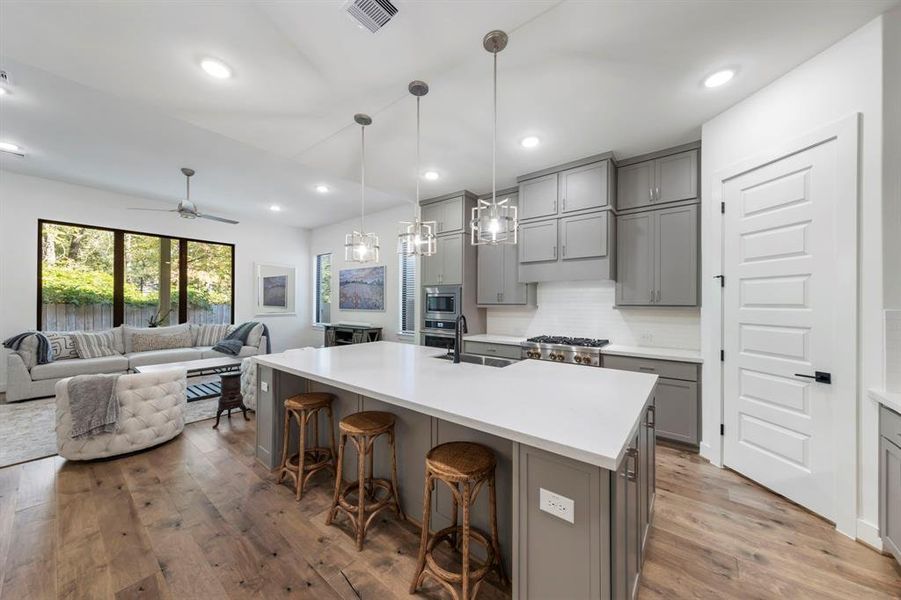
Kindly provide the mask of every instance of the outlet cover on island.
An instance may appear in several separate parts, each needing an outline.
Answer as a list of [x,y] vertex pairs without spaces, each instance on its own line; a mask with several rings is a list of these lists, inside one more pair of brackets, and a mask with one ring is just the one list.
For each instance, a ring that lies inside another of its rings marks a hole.
[[264,392],[268,392],[269,390],[269,385],[267,381],[261,381],[260,383],[261,391]]
[[548,513],[569,523],[574,524],[574,501],[570,499],[545,489],[539,487],[539,506],[540,510]]
[[649,345],[653,343],[653,334],[646,332],[639,335],[639,341],[641,344],[645,344]]

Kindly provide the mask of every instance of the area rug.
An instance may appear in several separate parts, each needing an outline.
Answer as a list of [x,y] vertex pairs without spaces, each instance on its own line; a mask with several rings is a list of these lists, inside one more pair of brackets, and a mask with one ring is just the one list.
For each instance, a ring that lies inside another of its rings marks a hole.
[[[55,397],[21,402],[0,404],[0,468],[14,464],[56,455],[55,419]],[[215,417],[218,401],[218,397],[187,403],[186,424]]]

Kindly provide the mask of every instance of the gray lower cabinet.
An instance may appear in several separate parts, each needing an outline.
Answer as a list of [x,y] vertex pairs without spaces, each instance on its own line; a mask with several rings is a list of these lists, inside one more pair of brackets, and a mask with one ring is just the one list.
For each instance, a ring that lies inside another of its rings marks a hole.
[[464,233],[446,236],[441,236],[436,238],[436,254],[422,258],[422,274],[421,285],[463,284],[464,243],[466,237]]
[[901,565],[901,415],[883,406],[880,410],[880,478],[879,494],[880,516],[880,530],[885,550],[891,553]]
[[689,200],[698,198],[699,161],[697,148],[670,154],[653,153],[658,157],[646,160],[632,159],[625,161],[617,168],[617,209],[622,210],[654,206],[665,203]]
[[698,306],[699,243],[698,230],[698,204],[692,204],[619,216],[617,236],[617,268],[616,301],[619,306]]

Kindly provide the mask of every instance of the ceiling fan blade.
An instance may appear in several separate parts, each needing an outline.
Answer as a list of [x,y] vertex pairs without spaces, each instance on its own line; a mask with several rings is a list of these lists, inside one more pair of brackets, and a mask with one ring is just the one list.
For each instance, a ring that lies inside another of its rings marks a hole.
[[237,221],[221,217],[205,214],[196,213],[196,216],[200,218],[212,220],[225,223],[232,224],[239,224],[239,222]]
[[138,208],[132,207],[127,210],[143,211],[156,212],[178,212],[177,209],[162,209],[142,208]]

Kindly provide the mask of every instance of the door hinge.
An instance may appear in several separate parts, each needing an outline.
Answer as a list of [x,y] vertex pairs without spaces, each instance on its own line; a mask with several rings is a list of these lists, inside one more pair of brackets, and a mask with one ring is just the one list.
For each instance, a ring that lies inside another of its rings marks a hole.
[[725,206],[726,206],[724,201],[722,202],[721,203],[721,213],[724,214],[725,214]]
[[723,436],[724,434],[725,429],[724,424],[721,424],[720,427],[720,435]]
[[713,276],[713,278],[718,279],[720,279],[721,287],[724,288],[725,286],[725,275],[716,275],[718,276]]
[[721,349],[720,356],[721,362],[724,362],[725,358],[725,351]]

